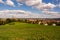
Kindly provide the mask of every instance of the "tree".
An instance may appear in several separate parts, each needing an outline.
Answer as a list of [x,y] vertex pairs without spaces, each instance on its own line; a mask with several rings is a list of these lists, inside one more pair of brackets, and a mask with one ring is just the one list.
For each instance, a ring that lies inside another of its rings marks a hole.
[[12,21],[12,20],[8,18],[7,20],[6,18],[6,23],[11,23]]

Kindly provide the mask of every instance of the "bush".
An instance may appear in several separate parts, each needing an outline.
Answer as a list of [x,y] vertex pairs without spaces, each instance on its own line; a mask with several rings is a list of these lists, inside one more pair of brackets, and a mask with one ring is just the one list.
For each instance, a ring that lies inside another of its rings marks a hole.
[[11,23],[12,22],[11,19],[7,18],[9,19],[6,19],[6,23]]
[[60,22],[59,22],[55,24],[58,26],[60,26]]
[[5,25],[6,24],[5,21],[0,21],[0,25]]

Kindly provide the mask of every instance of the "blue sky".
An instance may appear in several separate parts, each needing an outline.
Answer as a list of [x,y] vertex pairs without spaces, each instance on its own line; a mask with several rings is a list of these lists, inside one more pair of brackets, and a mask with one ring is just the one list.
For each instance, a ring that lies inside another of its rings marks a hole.
[[[31,6],[28,6],[24,4],[23,5],[19,7],[17,2],[15,1],[17,0],[11,0],[14,2],[15,6],[15,7],[7,5],[5,5],[1,3],[0,4],[0,10],[8,10],[6,9],[13,10],[25,10],[35,12],[39,11],[37,12],[41,11],[35,8],[33,10]],[[57,5],[58,3],[59,5],[60,0],[56,1],[57,0],[42,0],[43,2],[47,3],[51,2],[49,3],[53,3]],[[60,8],[59,7],[57,7],[53,9],[55,10],[53,11],[60,11]],[[6,2],[6,0],[2,0],[5,2]]]
[[[24,10],[33,12],[38,13],[42,12],[41,11],[35,8],[33,8],[30,6],[28,6],[24,4],[21,6],[19,6],[17,2],[15,1],[17,0],[11,0],[15,3],[15,7],[13,6],[7,5],[3,5],[5,4],[0,3],[0,10],[8,10],[6,9],[11,10]],[[6,0],[2,0],[4,1]]]
[[[0,11],[2,11],[2,10],[25,10],[25,11],[28,11],[33,13],[37,13],[37,14],[43,14],[44,12],[45,14],[50,15],[50,13],[49,12],[51,12],[51,15],[54,14],[54,13],[58,15],[60,14],[60,0],[41,0],[41,1],[40,0],[0,0]],[[31,5],[30,3],[32,3]],[[48,14],[46,12],[48,12]],[[30,2],[30,3],[27,2]],[[40,3],[40,2],[42,2]],[[40,1],[40,2],[39,1]],[[35,3],[36,2],[36,3]],[[36,5],[37,4],[37,5]],[[59,17],[60,17],[60,16]]]

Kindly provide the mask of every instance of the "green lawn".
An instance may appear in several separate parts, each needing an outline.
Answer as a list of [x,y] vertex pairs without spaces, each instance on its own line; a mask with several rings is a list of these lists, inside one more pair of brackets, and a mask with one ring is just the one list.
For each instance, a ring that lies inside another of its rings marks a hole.
[[[0,40],[60,40],[60,26],[44,26],[44,25],[39,25],[39,24],[28,24],[28,23],[19,23],[19,22],[14,22],[15,24],[12,23],[12,24],[10,23],[10,24],[6,24],[6,25],[0,25]],[[12,25],[13,24],[13,25]]]

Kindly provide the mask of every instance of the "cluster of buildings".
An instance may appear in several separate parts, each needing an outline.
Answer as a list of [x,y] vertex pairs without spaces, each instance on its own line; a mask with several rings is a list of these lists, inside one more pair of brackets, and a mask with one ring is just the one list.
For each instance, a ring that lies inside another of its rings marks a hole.
[[52,19],[48,18],[36,19],[32,18],[34,19],[30,18],[32,19],[27,19],[30,23],[34,23],[35,25],[35,23],[39,24],[43,25],[41,24],[46,25],[51,25],[56,26],[56,25],[60,26],[60,18],[55,18],[57,19],[53,18],[50,18]]
[[[21,20],[27,23],[38,24],[43,25],[47,25],[45,26],[50,25],[57,26],[55,25],[60,26],[60,18],[9,18],[11,20],[14,19],[16,21]],[[5,21],[8,19],[8,18],[1,18],[0,20]]]

